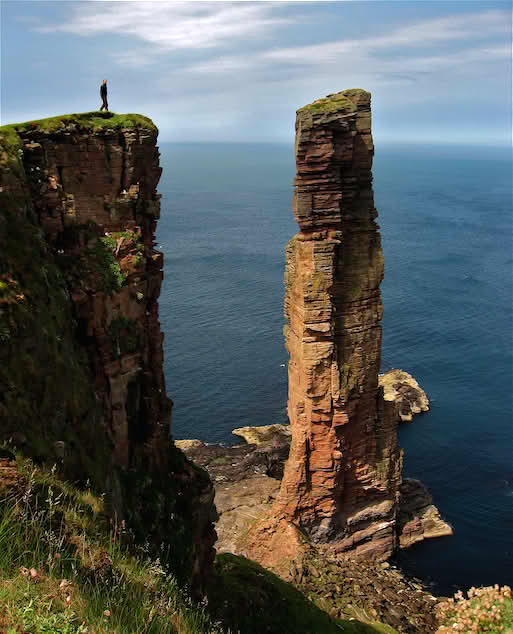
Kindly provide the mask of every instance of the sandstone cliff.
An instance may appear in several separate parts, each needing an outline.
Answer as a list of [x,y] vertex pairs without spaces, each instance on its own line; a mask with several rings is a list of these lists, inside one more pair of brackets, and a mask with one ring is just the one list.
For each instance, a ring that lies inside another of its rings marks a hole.
[[[156,128],[149,119],[140,116],[87,113],[0,128],[0,423],[0,439],[11,443],[38,462],[56,463],[64,476],[83,483],[89,481],[97,492],[105,492],[111,515],[156,547],[185,578],[193,578],[193,587],[199,594],[214,557],[213,488],[207,475],[187,460],[168,438],[172,404],[166,394],[162,360],[162,336],[158,316],[158,300],[162,276],[163,255],[154,249],[155,226],[159,215],[159,196],[156,191],[160,173]],[[58,185],[48,183],[48,176],[55,176]]]
[[[285,282],[286,345],[290,356],[288,413],[292,432],[291,451],[273,513],[291,533],[295,527],[317,542],[329,542],[338,550],[385,560],[396,547],[395,520],[401,472],[401,454],[397,444],[395,422],[388,412],[378,385],[381,341],[381,304],[379,286],[383,276],[383,259],[373,199],[371,166],[374,148],[371,133],[370,95],[362,90],[349,90],[317,101],[297,111],[295,152],[297,169],[295,182],[294,211],[300,230],[287,247]],[[248,554],[260,557],[260,546],[258,538],[249,547]],[[274,530],[268,527],[264,531],[267,535]]]
[[331,552],[381,561],[389,557],[399,545],[397,520],[400,496],[402,454],[397,443],[398,412],[394,400],[385,400],[378,379],[380,365],[382,308],[379,287],[383,277],[383,257],[373,197],[371,168],[374,150],[371,132],[370,94],[356,88],[332,95],[297,110],[295,153],[297,166],[293,207],[300,231],[287,245],[285,283],[286,346],[290,356],[288,410],[292,442],[281,486],[269,518],[249,529],[243,553],[286,574],[286,562],[305,550],[305,540],[328,545]]

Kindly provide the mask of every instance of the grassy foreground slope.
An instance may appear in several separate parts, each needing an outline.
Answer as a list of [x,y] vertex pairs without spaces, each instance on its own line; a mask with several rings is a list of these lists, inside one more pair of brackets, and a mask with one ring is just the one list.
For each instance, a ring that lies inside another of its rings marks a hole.
[[149,557],[146,544],[137,543],[125,527],[109,521],[103,510],[103,498],[92,493],[89,489],[81,490],[59,479],[55,471],[36,468],[30,461],[18,456],[16,461],[10,459],[8,451],[0,450],[0,633],[23,632],[53,634],[96,633],[213,634],[278,632],[282,634],[359,634],[394,633],[387,626],[332,619],[294,588],[259,566],[240,557],[225,555],[219,556],[208,605],[196,605],[177,583],[171,570],[164,568],[160,561]]

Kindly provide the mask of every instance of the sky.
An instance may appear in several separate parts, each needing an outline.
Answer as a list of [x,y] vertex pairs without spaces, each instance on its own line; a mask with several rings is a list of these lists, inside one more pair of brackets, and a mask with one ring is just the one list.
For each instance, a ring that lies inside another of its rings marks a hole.
[[272,1],[203,2],[70,0],[50,1],[0,0],[1,32],[1,124],[100,108],[99,85],[104,78],[108,80],[109,106],[114,112],[136,112],[151,117],[159,128],[161,141],[290,142],[294,136],[295,110],[320,97],[349,88],[364,88],[372,93],[373,132],[376,143],[431,143],[511,145],[512,71],[512,10],[510,2],[446,0]]

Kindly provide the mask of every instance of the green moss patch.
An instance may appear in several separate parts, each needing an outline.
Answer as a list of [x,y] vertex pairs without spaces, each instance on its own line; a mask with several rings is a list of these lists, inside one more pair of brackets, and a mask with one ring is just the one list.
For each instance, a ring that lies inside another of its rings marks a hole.
[[89,251],[88,263],[94,272],[97,273],[102,283],[102,288],[106,293],[111,294],[120,290],[126,278],[122,271],[115,255],[114,250],[108,237],[99,237],[93,249]]
[[82,113],[68,114],[42,119],[0,126],[0,135],[5,137],[10,144],[14,143],[16,135],[20,135],[31,131],[49,133],[59,132],[71,126],[96,133],[106,129],[140,128],[157,131],[156,127],[150,118],[137,114],[128,114],[104,113],[96,111]]
[[348,113],[356,111],[356,103],[359,96],[363,96],[369,94],[362,89],[351,89],[333,94],[321,99],[319,99],[301,108],[297,112],[299,113],[305,111],[316,113],[331,113],[339,111]]

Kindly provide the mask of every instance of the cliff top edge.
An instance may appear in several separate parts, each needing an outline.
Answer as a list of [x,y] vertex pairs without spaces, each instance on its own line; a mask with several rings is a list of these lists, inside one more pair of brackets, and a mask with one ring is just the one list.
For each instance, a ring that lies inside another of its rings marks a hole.
[[48,118],[0,126],[0,135],[21,134],[32,131],[46,133],[52,133],[64,131],[71,126],[90,131],[94,134],[100,133],[105,129],[116,129],[133,128],[146,129],[157,132],[157,128],[151,119],[142,115],[133,113],[121,114],[110,112],[91,111],[82,113],[65,114]]
[[318,113],[331,113],[338,112],[349,113],[356,112],[361,106],[369,106],[370,102],[371,94],[363,89],[355,88],[346,90],[336,93],[327,95],[325,98],[318,99],[310,104],[308,104],[297,110],[298,114],[303,112]]

